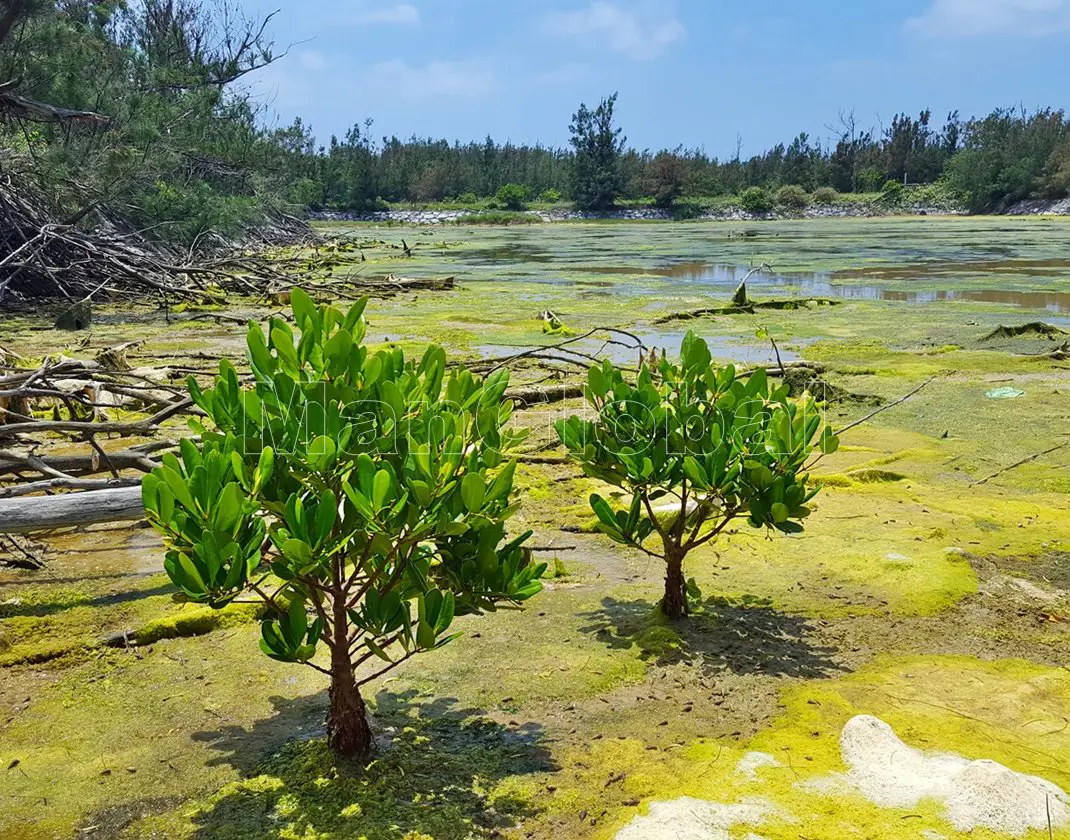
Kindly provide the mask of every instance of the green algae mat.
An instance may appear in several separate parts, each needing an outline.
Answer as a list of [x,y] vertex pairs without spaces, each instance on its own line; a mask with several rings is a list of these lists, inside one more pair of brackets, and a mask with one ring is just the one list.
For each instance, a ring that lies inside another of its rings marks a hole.
[[[840,451],[816,465],[826,484],[803,535],[772,537],[743,528],[688,559],[704,597],[689,621],[668,626],[654,614],[662,569],[594,532],[587,496],[605,491],[552,448],[552,421],[581,407],[573,400],[520,411],[534,457],[518,469],[520,529],[531,527],[555,575],[528,608],[461,625],[466,634],[437,653],[415,659],[372,687],[379,757],[364,771],[335,763],[323,741],[326,686],[321,674],[261,657],[255,611],[241,606],[213,615],[173,602],[157,538],[148,529],[110,526],[39,537],[45,570],[0,570],[0,838],[334,838],[656,838],[651,817],[696,838],[1069,838],[1064,804],[1054,792],[1034,803],[1046,819],[1008,822],[1000,793],[1027,776],[1070,792],[1070,445],[1070,236],[1068,220],[967,218],[736,223],[548,224],[520,228],[324,226],[325,232],[361,242],[369,276],[455,278],[455,287],[371,301],[369,340],[414,351],[433,340],[467,361],[500,357],[611,325],[672,354],[688,328],[703,334],[720,361],[770,365],[803,360],[820,369],[832,424],[843,427],[927,383],[915,396],[845,433]],[[244,328],[229,318],[264,318],[269,308],[248,300],[194,312],[99,310],[91,335],[54,332],[49,312],[2,317],[0,346],[32,359],[62,351],[84,358],[121,341],[142,340],[130,363],[206,372],[220,355],[240,360]],[[854,760],[845,728],[860,715],[884,722],[904,746],[887,748],[888,761],[997,762],[1009,774],[983,797],[985,817],[972,823],[946,788],[875,785]],[[742,277],[763,264],[747,286],[752,301],[796,301],[797,305],[675,321],[674,316],[728,305]],[[632,364],[633,351],[595,337],[577,349]],[[581,372],[562,362],[559,371],[520,366],[514,378],[534,384]],[[124,631],[139,644],[127,651],[98,644]],[[546,311],[562,325],[548,334]]]

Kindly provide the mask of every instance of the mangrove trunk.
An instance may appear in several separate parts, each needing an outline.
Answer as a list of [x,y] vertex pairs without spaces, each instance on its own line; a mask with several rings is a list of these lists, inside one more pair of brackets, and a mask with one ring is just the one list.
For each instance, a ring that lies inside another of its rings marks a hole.
[[686,584],[682,567],[682,557],[673,552],[669,552],[666,556],[666,562],[667,566],[665,582],[665,593],[662,601],[661,608],[664,615],[673,620],[681,619],[688,615],[688,606]]
[[329,693],[329,709],[327,721],[327,735],[328,745],[338,756],[363,762],[370,760],[373,750],[373,737],[367,718],[366,706],[357,685],[353,668],[344,645],[340,653],[336,648],[332,653],[331,682]]

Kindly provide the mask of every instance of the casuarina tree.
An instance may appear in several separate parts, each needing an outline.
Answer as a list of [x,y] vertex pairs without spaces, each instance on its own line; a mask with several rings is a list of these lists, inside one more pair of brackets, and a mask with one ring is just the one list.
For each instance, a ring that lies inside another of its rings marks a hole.
[[808,395],[790,400],[788,386],[772,387],[763,368],[743,377],[733,366],[715,367],[707,344],[690,330],[683,340],[679,364],[663,358],[655,365],[642,364],[633,384],[608,360],[590,369],[585,395],[596,416],[593,421],[577,415],[557,422],[556,431],[572,457],[580,462],[586,474],[625,491],[629,501],[616,505],[596,493],[589,499],[601,530],[617,542],[637,548],[666,563],[665,593],[660,606],[665,615],[676,620],[688,614],[688,587],[682,565],[689,552],[718,538],[735,520],[745,517],[751,526],[793,534],[803,531],[802,521],[811,513],[808,504],[819,490],[806,471],[814,448],[834,452],[839,442],[828,426],[823,426],[819,404]]
[[584,103],[573,116],[570,128],[570,144],[574,151],[571,178],[572,198],[577,207],[586,210],[605,210],[611,208],[622,188],[621,160],[626,139],[622,135],[622,130],[614,125],[614,109],[618,97],[615,93],[602,101],[592,112]]
[[418,653],[435,650],[455,638],[455,617],[519,605],[540,591],[545,565],[534,565],[523,545],[529,534],[507,537],[515,463],[503,457],[524,435],[505,428],[512,406],[502,398],[509,379],[504,371],[481,380],[462,367],[448,368],[443,349],[431,346],[419,361],[406,360],[399,349],[370,352],[364,345],[363,300],[347,310],[315,303],[297,288],[291,296],[296,331],[282,318],[272,318],[266,334],[254,323],[248,330],[249,385],[225,359],[212,389],[202,391],[191,378],[190,395],[206,416],[197,441],[182,440],[180,456],[170,455],[142,483],[147,518],[166,538],[165,569],[184,599],[216,608],[250,597],[264,605],[260,647],[272,659],[309,666],[330,677],[328,743],[339,754],[366,760],[374,746],[360,687]]

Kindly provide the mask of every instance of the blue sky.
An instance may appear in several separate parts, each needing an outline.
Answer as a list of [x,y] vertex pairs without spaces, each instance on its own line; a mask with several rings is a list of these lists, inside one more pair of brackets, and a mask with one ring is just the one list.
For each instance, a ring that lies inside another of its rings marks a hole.
[[375,120],[374,134],[479,139],[489,134],[500,140],[565,144],[570,116],[578,104],[619,90],[619,118],[632,146],[655,149],[684,143],[723,157],[733,154],[738,136],[746,155],[805,131],[824,139],[841,111],[854,110],[859,126],[878,128],[899,111],[931,107],[938,122],[954,107],[971,116],[1005,105],[1070,107],[1070,0],[749,0],[743,3],[718,0],[258,0],[242,0],[249,15],[282,7],[271,26],[278,47],[290,46],[288,56],[259,74],[250,84],[284,124],[300,114],[322,140],[368,118]]

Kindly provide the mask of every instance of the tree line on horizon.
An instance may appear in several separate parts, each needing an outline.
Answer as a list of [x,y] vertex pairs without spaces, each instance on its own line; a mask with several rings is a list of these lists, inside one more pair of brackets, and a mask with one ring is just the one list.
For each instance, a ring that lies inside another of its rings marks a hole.
[[1061,198],[1070,195],[1070,122],[1063,110],[1001,108],[984,117],[964,120],[955,111],[938,127],[928,109],[914,117],[902,112],[883,130],[860,129],[852,115],[841,115],[838,140],[826,145],[804,133],[749,158],[738,154],[723,161],[699,148],[679,147],[657,151],[631,149],[614,121],[615,93],[591,109],[585,104],[573,115],[569,148],[496,142],[493,138],[466,143],[415,137],[373,139],[371,121],[353,127],[345,137],[317,147],[311,127],[298,118],[290,126],[270,132],[275,142],[285,149],[295,174],[290,199],[317,209],[360,210],[391,203],[473,202],[498,196],[502,188],[521,187],[528,201],[571,201],[583,209],[609,209],[616,201],[649,199],[667,208],[680,199],[741,195],[755,188],[771,193],[787,185],[809,193],[824,189],[846,194],[883,192],[890,184],[928,185],[942,182],[973,211],[997,210],[1025,198]]
[[963,120],[954,112],[939,126],[927,110],[916,117],[900,114],[881,130],[861,130],[850,115],[842,117],[836,141],[825,144],[805,134],[757,155],[722,160],[696,148],[638,150],[629,146],[614,114],[616,94],[591,107],[581,105],[571,119],[569,144],[562,148],[486,140],[466,143],[426,138],[375,138],[371,121],[356,124],[344,135],[319,144],[311,127],[299,119],[284,128],[268,124],[271,116],[243,82],[248,75],[281,58],[270,37],[271,17],[247,18],[236,0],[138,0],[6,0],[0,7],[0,182],[32,189],[62,223],[101,224],[189,247],[238,236],[276,211],[312,209],[365,210],[400,202],[498,202],[504,209],[517,209],[529,201],[570,202],[583,209],[605,209],[622,200],[650,201],[667,208],[675,203],[782,190],[802,201],[812,192],[865,193],[882,190],[887,183],[944,184],[973,210],[995,210],[1025,197],[1060,197],[1070,194],[1070,122],[1062,110],[1000,109],[983,118]]

